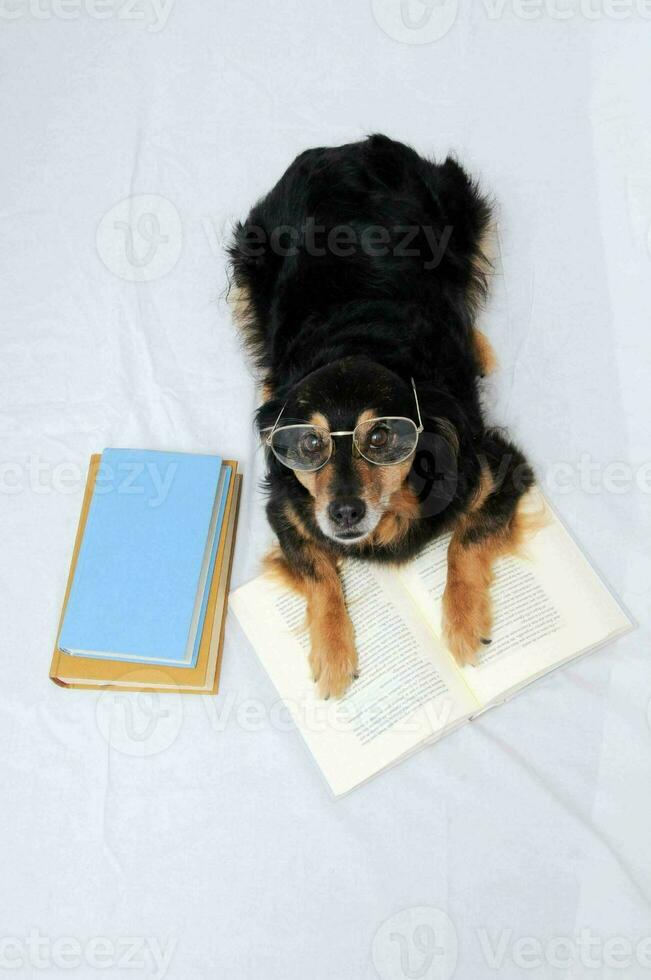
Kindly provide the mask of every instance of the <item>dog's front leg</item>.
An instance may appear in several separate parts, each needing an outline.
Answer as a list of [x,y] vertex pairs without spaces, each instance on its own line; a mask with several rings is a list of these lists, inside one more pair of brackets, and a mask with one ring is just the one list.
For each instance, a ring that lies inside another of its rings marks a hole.
[[468,541],[466,521],[454,532],[448,550],[448,566],[446,587],[443,596],[443,634],[445,642],[459,664],[475,663],[480,646],[491,642],[492,616],[490,589],[493,576],[492,567],[496,552],[494,539],[475,544]]
[[533,483],[533,473],[519,451],[495,437],[490,447],[493,466],[484,465],[475,500],[469,511],[458,522],[449,544],[447,580],[443,598],[443,633],[445,641],[459,664],[475,663],[480,646],[491,643],[492,621],[492,607],[490,589],[493,579],[495,562],[500,556],[518,553],[527,533],[536,528],[536,519],[526,515],[519,507],[522,496]]
[[357,674],[357,657],[353,627],[346,607],[340,579],[335,567],[331,565],[314,579],[306,583],[307,613],[311,643],[310,664],[321,697],[341,697]]
[[353,627],[346,606],[341,582],[334,559],[311,544],[301,542],[297,552],[297,541],[291,541],[291,547],[284,547],[281,538],[282,551],[274,550],[265,561],[267,570],[279,577],[294,590],[304,596],[307,602],[307,615],[311,646],[309,661],[320,696],[325,698],[342,696],[357,675],[357,657]]

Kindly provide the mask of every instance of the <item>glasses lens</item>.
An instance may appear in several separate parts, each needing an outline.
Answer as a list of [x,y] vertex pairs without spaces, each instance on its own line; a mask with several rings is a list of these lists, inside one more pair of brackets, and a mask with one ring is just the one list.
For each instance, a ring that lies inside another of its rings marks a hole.
[[403,418],[380,418],[361,423],[355,429],[354,438],[355,444],[360,454],[369,461],[378,465],[390,465],[400,463],[409,457],[415,451],[418,440],[418,432],[415,423],[409,419]]
[[281,463],[294,470],[310,471],[318,469],[328,461],[331,449],[329,432],[310,425],[292,425],[278,428],[273,432],[271,440],[271,447],[274,453]]

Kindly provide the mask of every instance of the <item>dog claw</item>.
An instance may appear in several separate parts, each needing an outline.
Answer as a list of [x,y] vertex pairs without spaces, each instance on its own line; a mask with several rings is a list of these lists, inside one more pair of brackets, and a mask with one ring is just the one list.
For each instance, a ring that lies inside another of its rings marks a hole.
[[481,639],[480,637],[482,645],[489,645],[493,642],[491,638],[486,638],[482,637]]

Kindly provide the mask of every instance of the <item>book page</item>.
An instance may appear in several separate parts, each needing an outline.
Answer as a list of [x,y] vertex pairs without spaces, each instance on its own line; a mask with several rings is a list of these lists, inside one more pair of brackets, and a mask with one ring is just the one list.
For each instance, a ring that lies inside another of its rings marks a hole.
[[377,572],[367,564],[347,562],[342,573],[345,596],[356,634],[360,676],[341,700],[320,700],[308,666],[309,638],[305,625],[306,611],[305,600],[262,576],[233,593],[230,604],[336,796],[347,791],[424,743],[453,728],[477,710],[478,705],[444,652],[437,655],[433,638],[393,574]]
[[[535,490],[526,505],[535,510],[546,506],[547,524],[527,541],[524,559],[510,556],[497,560],[495,567],[495,579],[491,590],[494,614],[492,643],[479,651],[477,666],[462,667],[461,672],[478,699],[485,706],[505,696],[564,662],[629,629],[630,621],[539,492]],[[434,633],[440,638],[442,603],[447,571],[447,550],[450,534],[428,545],[415,562],[399,574]]]

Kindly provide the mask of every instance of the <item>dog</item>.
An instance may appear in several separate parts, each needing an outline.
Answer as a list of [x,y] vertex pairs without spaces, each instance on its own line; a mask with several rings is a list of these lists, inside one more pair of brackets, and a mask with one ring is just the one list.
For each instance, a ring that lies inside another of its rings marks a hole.
[[309,149],[298,156],[275,186],[235,228],[229,250],[235,316],[261,380],[263,400],[255,419],[266,449],[267,516],[279,542],[265,564],[306,599],[311,646],[310,665],[321,697],[341,697],[359,674],[354,634],[338,573],[344,558],[393,564],[408,562],[433,538],[451,532],[443,607],[443,631],[446,642],[459,664],[475,663],[483,644],[490,643],[492,622],[490,592],[495,559],[520,548],[525,523],[518,504],[535,479],[521,451],[484,421],[480,402],[481,379],[495,367],[492,348],[475,323],[486,294],[490,265],[485,249],[491,223],[491,204],[457,161],[430,162],[408,146],[380,134],[340,147]]

